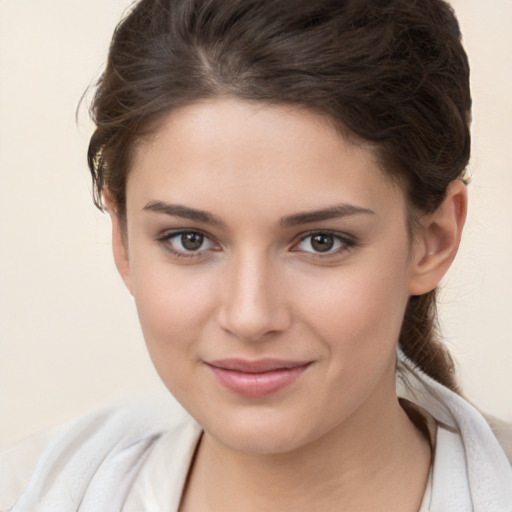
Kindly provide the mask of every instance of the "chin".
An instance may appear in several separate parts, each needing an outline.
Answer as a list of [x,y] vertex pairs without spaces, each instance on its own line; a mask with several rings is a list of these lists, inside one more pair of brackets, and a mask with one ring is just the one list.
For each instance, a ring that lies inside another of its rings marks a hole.
[[217,442],[230,449],[239,452],[250,454],[267,455],[291,452],[306,444],[294,436],[284,432],[265,432],[248,429],[247,431],[225,432],[221,432],[218,436],[213,433],[209,433]]
[[206,421],[201,422],[206,433],[222,445],[236,451],[254,454],[274,454],[291,452],[309,443],[316,437],[312,431],[303,419],[288,417],[263,409],[254,411],[246,411],[242,414],[220,415],[218,420],[210,422]]

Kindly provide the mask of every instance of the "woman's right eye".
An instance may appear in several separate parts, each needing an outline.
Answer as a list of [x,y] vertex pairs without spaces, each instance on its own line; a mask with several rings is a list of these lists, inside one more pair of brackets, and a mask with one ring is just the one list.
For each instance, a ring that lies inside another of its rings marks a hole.
[[207,237],[204,233],[198,231],[190,230],[188,231],[183,231],[167,233],[157,240],[165,247],[166,250],[179,257],[192,257],[201,255],[206,251],[215,248],[216,244]]

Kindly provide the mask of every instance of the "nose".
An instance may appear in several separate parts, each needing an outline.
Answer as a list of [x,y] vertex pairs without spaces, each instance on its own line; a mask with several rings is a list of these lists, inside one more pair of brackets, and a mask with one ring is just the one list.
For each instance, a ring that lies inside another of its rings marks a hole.
[[279,273],[279,269],[263,255],[250,254],[245,257],[239,256],[229,266],[222,292],[222,301],[218,314],[218,322],[221,328],[243,341],[254,341],[265,340],[272,336],[287,330],[291,323],[291,313],[288,306],[286,287]]

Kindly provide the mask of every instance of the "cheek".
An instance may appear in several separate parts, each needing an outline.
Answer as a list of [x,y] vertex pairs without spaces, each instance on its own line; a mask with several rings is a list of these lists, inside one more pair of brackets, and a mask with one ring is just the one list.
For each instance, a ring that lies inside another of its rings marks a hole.
[[331,412],[333,424],[343,419],[367,400],[381,384],[394,386],[394,367],[396,356],[396,347],[407,299],[405,280],[401,272],[373,273],[366,271],[360,272],[355,270],[349,274],[332,281],[330,285],[317,288],[316,293],[311,294],[305,309],[309,332],[322,344],[322,365],[325,369],[320,388],[324,390],[315,401],[315,412],[319,415],[327,410]]
[[345,366],[352,368],[362,365],[377,363],[381,356],[385,359],[390,353],[394,353],[408,297],[406,277],[403,266],[397,265],[382,266],[376,269],[375,264],[356,268],[343,270],[338,276],[333,276],[321,286],[317,285],[314,293],[309,292],[309,298],[304,304],[309,323],[322,339],[333,363],[336,367]]
[[150,355],[157,370],[163,380],[167,383],[166,373],[186,371],[187,364],[197,359],[195,348],[203,330],[211,318],[216,288],[210,277],[191,272],[187,267],[172,266],[158,261],[146,262],[136,259],[132,269],[133,295],[135,300],[141,326]]

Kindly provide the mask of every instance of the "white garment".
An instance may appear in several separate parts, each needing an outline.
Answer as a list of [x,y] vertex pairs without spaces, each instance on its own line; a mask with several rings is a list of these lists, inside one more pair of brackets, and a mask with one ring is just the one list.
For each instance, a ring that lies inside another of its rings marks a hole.
[[[430,512],[512,512],[512,465],[491,428],[482,415],[467,401],[416,369],[411,361],[399,352],[397,379],[397,394],[406,398],[424,409],[435,418],[438,428],[433,466]],[[512,433],[512,426],[509,426],[506,443],[509,444]]]
[[[27,484],[27,471],[33,467],[34,453],[24,445],[10,450],[0,457],[0,512],[177,512],[189,465],[201,434],[201,429],[188,415],[172,428],[155,407],[138,407],[101,411],[61,428],[43,448]],[[400,354],[397,390],[399,394],[424,409],[434,417],[438,425],[434,461],[421,512],[512,512],[512,467],[491,429],[479,412],[463,399],[415,369],[410,361]]]

